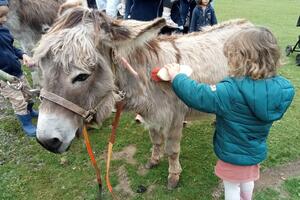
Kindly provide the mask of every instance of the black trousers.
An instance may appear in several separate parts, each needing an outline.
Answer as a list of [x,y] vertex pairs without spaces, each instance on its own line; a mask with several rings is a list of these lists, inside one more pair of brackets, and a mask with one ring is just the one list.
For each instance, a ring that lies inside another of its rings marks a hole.
[[88,6],[90,8],[97,8],[96,1],[94,0],[87,0]]

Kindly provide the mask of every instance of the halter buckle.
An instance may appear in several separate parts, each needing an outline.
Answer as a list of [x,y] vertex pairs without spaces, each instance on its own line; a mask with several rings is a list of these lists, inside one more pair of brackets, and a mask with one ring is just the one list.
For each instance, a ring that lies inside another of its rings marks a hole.
[[89,123],[94,117],[95,113],[96,115],[96,110],[95,109],[91,109],[91,111],[90,109],[85,117],[84,116],[85,121]]

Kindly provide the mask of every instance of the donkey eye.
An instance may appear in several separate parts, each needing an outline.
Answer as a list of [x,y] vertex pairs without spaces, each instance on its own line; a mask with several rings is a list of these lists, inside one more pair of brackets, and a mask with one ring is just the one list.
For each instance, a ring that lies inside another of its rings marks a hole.
[[85,81],[90,75],[88,74],[79,74],[79,75],[75,77],[72,81],[73,84],[78,81],[81,82]]

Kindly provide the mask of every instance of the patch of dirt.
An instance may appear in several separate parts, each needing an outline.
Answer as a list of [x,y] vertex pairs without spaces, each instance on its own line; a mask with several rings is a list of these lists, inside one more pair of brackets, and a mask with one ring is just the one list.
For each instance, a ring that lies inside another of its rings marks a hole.
[[[276,190],[280,193],[282,198],[288,198],[288,194],[283,190],[280,187],[283,182],[288,179],[294,177],[300,176],[300,160],[299,160],[292,162],[276,167],[263,170],[260,175],[260,179],[259,180],[255,182],[255,191],[259,191],[267,188],[271,188]],[[216,200],[220,199],[224,191],[222,181],[214,191],[212,195],[214,200]]]
[[119,167],[117,171],[118,179],[119,184],[115,187],[116,192],[121,193],[122,193],[122,199],[132,199],[132,198],[135,194],[131,188],[130,186],[130,182],[128,176],[127,171],[124,165],[120,167]]
[[138,162],[133,158],[136,152],[136,147],[134,145],[130,145],[126,147],[121,151],[119,152],[113,152],[112,159],[113,160],[119,160],[123,159],[124,160],[128,163],[134,165]]
[[[118,181],[119,184],[114,188],[115,191],[117,196],[122,197],[121,199],[127,200],[128,199],[132,199],[132,198],[135,194],[135,193],[130,186],[130,182],[128,176],[127,171],[124,165],[120,166],[117,171]],[[111,160],[125,160],[125,162],[133,165],[137,165],[137,161],[133,158],[136,152],[136,146],[132,145],[130,145],[126,147],[121,151],[117,152],[113,151]],[[106,159],[107,157],[107,152],[105,152],[101,157]]]
[[283,182],[288,179],[294,177],[300,176],[300,160],[296,160],[298,161],[291,162],[284,165],[264,170],[261,174],[260,180],[255,183],[255,189],[256,191],[264,189],[270,187],[280,192],[282,198],[287,198],[289,197],[287,193],[280,187]]
[[[127,199],[132,199],[136,194],[134,190],[130,187],[130,182],[128,176],[127,171],[124,165],[120,167],[119,167],[117,171],[118,180],[119,184],[114,188],[118,196],[122,196],[122,199],[126,200]],[[134,158],[134,156],[136,152],[136,146],[132,145],[125,147],[122,151],[118,152],[113,152],[112,159],[113,160],[125,160],[127,164],[128,163],[134,165],[138,164],[137,163],[137,162]],[[150,169],[146,169],[143,165],[140,165],[137,173],[140,175],[145,175],[149,170]],[[154,184],[147,187],[147,194],[151,193],[154,189],[156,187],[155,184]]]

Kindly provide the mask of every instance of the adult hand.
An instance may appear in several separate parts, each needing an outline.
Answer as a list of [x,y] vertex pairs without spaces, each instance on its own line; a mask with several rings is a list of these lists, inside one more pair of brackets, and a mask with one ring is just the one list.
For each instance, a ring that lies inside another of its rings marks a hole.
[[179,74],[180,70],[180,65],[176,63],[172,63],[174,64],[168,64],[164,66],[167,70],[171,79],[172,82],[173,80],[175,77],[175,76]]

